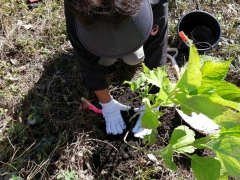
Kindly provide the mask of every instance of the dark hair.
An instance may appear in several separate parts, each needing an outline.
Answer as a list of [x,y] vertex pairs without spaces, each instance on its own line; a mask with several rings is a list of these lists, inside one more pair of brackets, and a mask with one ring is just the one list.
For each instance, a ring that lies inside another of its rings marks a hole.
[[135,16],[143,0],[66,0],[67,4],[70,8],[71,11],[77,19],[85,25],[90,25],[92,22],[97,21],[103,21],[115,23],[123,22],[127,18]]

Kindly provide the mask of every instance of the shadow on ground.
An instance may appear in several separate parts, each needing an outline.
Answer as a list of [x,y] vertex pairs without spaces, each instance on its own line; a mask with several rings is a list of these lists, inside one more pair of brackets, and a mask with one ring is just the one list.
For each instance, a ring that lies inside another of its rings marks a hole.
[[[9,122],[8,128],[6,134],[8,138],[0,143],[4,149],[1,153],[2,155],[0,159],[2,165],[0,169],[1,174],[0,179],[8,179],[12,176],[12,172],[26,179],[48,179],[61,173],[60,170],[67,170],[83,171],[83,173],[96,175],[101,172],[104,168],[103,162],[97,164],[99,159],[95,158],[96,154],[101,152],[91,153],[98,148],[98,143],[107,145],[108,143],[102,140],[107,139],[109,135],[105,134],[105,122],[102,115],[96,114],[83,108],[81,104],[81,97],[85,98],[95,105],[100,108],[97,100],[93,93],[84,88],[81,83],[80,72],[80,67],[75,63],[71,54],[55,54],[53,59],[44,64],[44,70],[39,80],[23,99],[22,102],[9,113],[16,122]],[[124,91],[122,84],[124,80],[131,80],[139,67],[126,65],[120,61],[116,63],[110,68],[103,68],[106,72],[108,81],[114,88],[115,96],[121,95]],[[118,137],[120,145],[123,143],[122,137]],[[113,144],[110,148],[116,149]],[[75,160],[70,159],[77,157]]]

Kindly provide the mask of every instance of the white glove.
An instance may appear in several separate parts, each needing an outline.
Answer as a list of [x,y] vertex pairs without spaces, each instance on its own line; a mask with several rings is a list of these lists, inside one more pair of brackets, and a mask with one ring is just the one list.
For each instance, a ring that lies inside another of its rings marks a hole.
[[[139,108],[141,109],[137,108],[134,108],[134,110],[135,112],[140,111],[141,111],[136,124],[132,130],[132,133],[133,131],[135,137],[144,138],[145,135],[148,135],[152,133],[152,129],[150,129],[142,128],[141,125],[142,118],[144,114],[146,109],[146,105],[144,105]],[[153,110],[157,110],[160,108],[158,107],[154,108],[153,109]]]
[[106,123],[106,132],[109,134],[114,134],[114,135],[118,134],[122,134],[124,129],[126,129],[126,125],[121,115],[120,111],[126,111],[131,109],[131,106],[128,106],[124,105],[113,99],[111,99],[111,101],[107,103],[104,104],[100,102],[99,103],[102,107],[102,113],[105,119]]

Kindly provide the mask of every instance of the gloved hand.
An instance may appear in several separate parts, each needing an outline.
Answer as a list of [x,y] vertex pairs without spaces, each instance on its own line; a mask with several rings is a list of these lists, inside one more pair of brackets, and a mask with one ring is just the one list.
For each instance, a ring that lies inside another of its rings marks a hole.
[[[135,137],[144,138],[145,135],[148,135],[152,133],[152,129],[150,129],[142,128],[141,125],[142,118],[144,114],[146,109],[146,105],[144,105],[139,108],[134,108],[134,110],[135,112],[140,111],[141,111],[137,121],[133,129],[132,128],[132,132],[133,132]],[[160,108],[158,107],[154,108],[153,109],[153,110],[157,110]]]
[[124,129],[126,129],[126,125],[121,115],[120,111],[126,111],[131,109],[131,106],[128,106],[124,105],[113,99],[111,99],[111,101],[107,103],[104,104],[100,102],[99,103],[102,107],[102,113],[105,119],[106,123],[106,132],[109,134],[114,134],[114,135],[118,134],[122,134]]

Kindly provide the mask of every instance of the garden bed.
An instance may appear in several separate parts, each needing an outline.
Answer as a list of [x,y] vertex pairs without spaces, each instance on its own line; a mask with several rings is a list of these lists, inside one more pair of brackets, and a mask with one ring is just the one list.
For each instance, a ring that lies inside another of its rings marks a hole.
[[[184,155],[174,154],[173,158],[178,168],[176,172],[166,168],[161,158],[156,156],[157,162],[147,153],[139,151],[125,144],[123,139],[134,122],[128,122],[130,115],[123,112],[124,118],[128,125],[127,130],[121,135],[114,136],[106,134],[104,118],[100,115],[83,108],[81,102],[81,97],[85,98],[95,105],[100,108],[97,99],[94,94],[83,87],[80,75],[81,68],[73,60],[72,48],[68,40],[66,31],[63,5],[63,1],[41,1],[41,6],[30,10],[22,0],[0,3],[1,18],[0,37],[0,125],[0,179],[9,179],[13,177],[27,179],[37,179],[51,180],[61,176],[73,179],[156,179],[194,179],[190,164],[190,159]],[[185,1],[169,1],[169,47],[178,47],[176,29],[179,18],[189,11],[204,10],[215,16],[221,25],[223,31],[220,43],[212,50],[203,54],[226,60],[233,58],[229,72],[225,79],[240,87],[240,52],[239,47],[240,41],[239,36],[240,32],[239,15],[240,9],[239,0],[231,1],[210,1],[189,0]],[[120,61],[105,69],[110,91],[113,97],[122,103],[137,107],[141,106],[141,98],[132,99],[138,95],[132,92],[128,85],[122,85],[125,80],[130,81],[137,78],[142,69],[142,65],[132,66],[126,65]],[[159,119],[161,125],[157,130],[157,141],[155,145],[147,147],[148,150],[155,150],[164,148],[168,143],[174,128],[180,125],[186,125],[174,108],[166,108],[160,107],[160,111],[164,113]],[[144,146],[141,139],[135,138],[130,131],[126,139],[130,144],[139,147]],[[179,67],[187,61],[188,56],[186,51],[180,51],[177,60]],[[215,156],[211,150],[197,150],[196,153],[200,156]],[[174,81],[176,76],[169,72],[169,78]],[[204,136],[195,131],[196,139]]]

